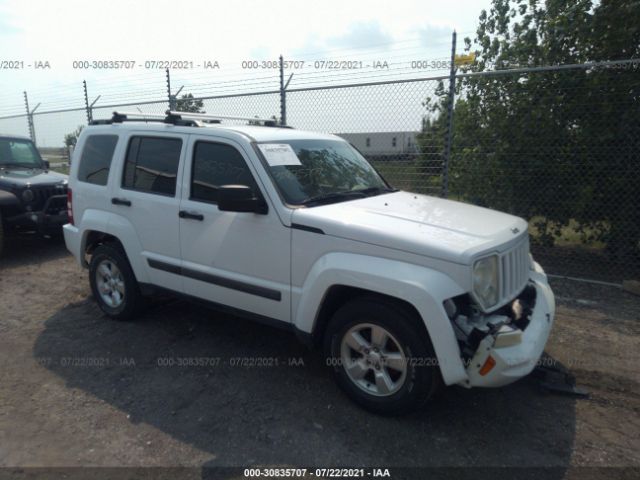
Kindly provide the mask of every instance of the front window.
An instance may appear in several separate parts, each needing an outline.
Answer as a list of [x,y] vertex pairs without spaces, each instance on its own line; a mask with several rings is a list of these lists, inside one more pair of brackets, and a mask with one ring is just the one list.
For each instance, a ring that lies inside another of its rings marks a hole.
[[39,154],[34,144],[30,140],[14,139],[0,139],[0,168],[13,167],[30,168],[43,168],[43,163]]
[[311,206],[349,200],[393,191],[359,152],[346,142],[338,140],[291,140],[274,143],[259,143],[258,147],[265,159],[278,189],[288,204]]
[[196,144],[193,159],[190,200],[217,203],[219,187],[225,185],[247,185],[256,193],[258,188],[244,159],[237,149],[229,145],[218,143],[198,141]]

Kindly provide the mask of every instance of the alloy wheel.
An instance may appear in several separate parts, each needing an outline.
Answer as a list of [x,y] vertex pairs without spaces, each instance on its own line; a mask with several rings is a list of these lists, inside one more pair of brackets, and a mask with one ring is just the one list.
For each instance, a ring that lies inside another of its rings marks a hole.
[[407,375],[407,360],[404,352],[398,340],[387,330],[379,325],[367,323],[362,323],[354,326],[347,331],[341,341],[341,359],[342,365],[349,379],[360,388],[371,395],[380,396],[389,396],[401,389],[405,382]]
[[96,283],[99,294],[103,302],[108,306],[112,308],[117,308],[123,303],[125,295],[125,283],[120,269],[110,260],[106,259],[101,261],[96,270]]

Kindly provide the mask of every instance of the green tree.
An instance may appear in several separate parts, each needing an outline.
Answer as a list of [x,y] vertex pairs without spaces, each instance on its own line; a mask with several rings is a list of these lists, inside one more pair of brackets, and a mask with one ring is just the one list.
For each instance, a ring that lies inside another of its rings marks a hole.
[[[638,255],[640,235],[640,206],[638,162],[640,135],[640,68],[627,64],[619,67],[561,70],[533,73],[465,77],[457,85],[451,165],[451,191],[472,202],[508,211],[529,218],[542,218],[538,226],[541,240],[550,244],[572,219],[577,223],[585,241],[598,240],[606,242],[611,252],[623,258]],[[491,8],[481,13],[475,39],[465,39],[466,50],[476,53],[476,63],[463,69],[480,71],[507,68],[567,64],[636,58],[640,53],[640,6],[637,0],[603,0],[597,3],[587,0],[493,0]],[[427,115],[422,135],[444,138],[446,93],[442,88],[427,104]]]
[[[255,120],[251,119],[252,120],[248,120],[248,124],[251,125],[262,125],[265,123],[262,121],[257,119],[260,118],[256,116],[255,118],[257,118]],[[272,115],[269,119],[276,123],[274,124],[279,124],[280,122],[278,118],[274,115]]]
[[445,146],[445,138],[447,126],[447,93],[441,80],[437,85],[433,97],[427,97],[422,104],[427,112],[423,119],[421,132],[415,137],[420,151],[418,171],[424,173],[420,183],[422,188],[413,186],[413,189],[419,193],[429,193],[429,188],[432,180],[435,173],[440,171],[443,160],[443,154]]
[[64,143],[67,148],[71,147],[75,147],[76,144],[79,136],[84,126],[80,125],[74,131],[64,135]]
[[206,113],[203,109],[203,101],[200,99],[195,99],[192,94],[184,94],[180,98],[176,100],[176,107],[177,111],[185,112],[198,113]]

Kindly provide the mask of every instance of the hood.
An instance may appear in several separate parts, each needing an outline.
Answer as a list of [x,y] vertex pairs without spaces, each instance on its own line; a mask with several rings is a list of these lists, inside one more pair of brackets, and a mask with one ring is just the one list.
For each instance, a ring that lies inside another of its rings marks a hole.
[[63,174],[47,170],[38,169],[7,168],[9,169],[0,169],[0,184],[9,185],[17,187],[23,187],[29,185],[33,186],[42,185],[48,185],[64,183],[68,180],[68,176]]
[[476,255],[491,251],[503,251],[527,235],[528,224],[523,219],[504,213],[454,201],[405,192],[396,192],[388,194],[310,208],[301,208],[294,211],[292,218],[293,223],[319,228],[326,234],[458,263],[469,264]]

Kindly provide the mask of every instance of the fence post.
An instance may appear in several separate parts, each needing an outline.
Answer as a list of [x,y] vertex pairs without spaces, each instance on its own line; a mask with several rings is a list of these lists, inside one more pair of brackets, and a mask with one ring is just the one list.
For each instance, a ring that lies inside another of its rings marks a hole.
[[280,76],[280,115],[281,119],[280,121],[281,125],[287,125],[286,114],[286,91],[284,81],[284,66],[283,57],[284,56],[280,55],[279,60],[280,66],[279,64]]
[[176,106],[175,97],[171,94],[170,73],[169,69],[167,67],[166,72],[166,78],[167,88],[168,98],[169,110],[176,110]]
[[184,87],[184,85],[177,90],[175,94],[172,94],[171,91],[170,76],[169,69],[166,69],[166,75],[167,87],[169,102],[169,110],[173,111],[177,110],[177,105],[178,97],[180,93]]
[[451,60],[450,64],[449,89],[447,104],[447,127],[445,135],[445,145],[443,159],[442,188],[441,197],[448,198],[449,193],[449,172],[451,151],[453,131],[453,122],[455,93],[456,71],[455,63],[456,41],[456,32],[454,29],[452,36]]
[[90,106],[89,107],[88,96],[86,80],[83,80],[83,85],[85,104],[87,120],[87,124],[91,124],[92,120],[92,114]]
[[286,99],[286,91],[289,84],[293,76],[293,73],[290,74],[285,84],[284,79],[284,64],[283,57],[281,54],[279,58],[280,82],[280,112],[281,116],[280,125],[287,125]]
[[28,100],[27,92],[25,90],[24,93],[25,106],[27,115],[28,125],[30,137],[35,145],[36,143],[36,136],[34,124],[33,119],[33,114],[40,104],[36,105],[36,107],[32,110],[30,110]]
[[101,95],[99,95],[94,99],[92,103],[89,104],[88,99],[88,94],[87,85],[85,80],[83,80],[84,93],[85,99],[85,104],[87,115],[87,120],[90,125],[93,121],[93,108],[97,101],[100,99]]

